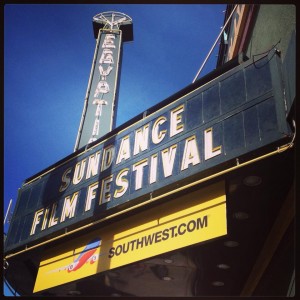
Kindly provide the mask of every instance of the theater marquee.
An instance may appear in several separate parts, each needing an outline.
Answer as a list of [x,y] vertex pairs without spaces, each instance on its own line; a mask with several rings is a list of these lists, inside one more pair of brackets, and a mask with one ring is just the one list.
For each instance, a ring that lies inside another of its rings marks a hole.
[[193,85],[176,94],[165,104],[157,106],[144,114],[140,119],[131,121],[129,125],[113,132],[105,138],[94,142],[90,147],[78,151],[39,174],[27,180],[19,191],[19,197],[5,247],[8,251],[29,243],[33,244],[66,231],[78,228],[90,222],[99,220],[120,211],[188,184],[224,168],[229,163],[237,163],[250,153],[261,152],[271,145],[280,145],[290,132],[285,115],[285,107],[279,59],[275,53],[270,54],[254,62],[248,61],[215,78],[201,86]]
[[[68,190],[73,192],[64,198],[61,204],[62,210],[58,209],[58,203],[54,202],[51,207],[43,207],[35,212],[31,229],[30,235],[34,235],[76,216],[80,214],[89,212],[97,206],[106,205],[112,207],[123,202],[128,201],[127,197],[136,193],[144,188],[170,177],[178,175],[201,163],[200,153],[203,153],[205,161],[221,154],[222,150],[221,146],[213,146],[213,128],[208,128],[202,132],[203,142],[198,139],[196,133],[166,147],[159,152],[150,151],[161,145],[166,137],[174,138],[186,129],[183,121],[184,104],[170,110],[169,116],[159,117],[135,131],[133,138],[128,135],[121,138],[117,147],[113,144],[85,157],[81,160],[66,168],[62,174],[60,186],[57,186],[57,192],[62,193]],[[144,156],[139,160],[134,160],[131,164],[126,163],[144,152],[150,152],[148,156]],[[117,171],[110,172],[108,176],[98,177],[109,169]],[[79,209],[79,199],[84,199],[83,211]],[[85,189],[80,188],[84,183]]]

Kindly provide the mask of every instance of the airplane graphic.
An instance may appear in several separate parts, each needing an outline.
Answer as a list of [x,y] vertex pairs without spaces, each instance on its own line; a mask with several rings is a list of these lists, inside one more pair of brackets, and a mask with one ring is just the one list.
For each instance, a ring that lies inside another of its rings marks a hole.
[[82,267],[84,264],[90,262],[90,264],[92,264],[96,262],[100,255],[101,254],[95,254],[95,253],[97,249],[101,244],[101,239],[99,238],[95,238],[89,242],[81,252],[77,258],[70,264],[48,272],[46,273],[60,272],[58,271],[67,270],[69,274],[69,272],[75,271]]

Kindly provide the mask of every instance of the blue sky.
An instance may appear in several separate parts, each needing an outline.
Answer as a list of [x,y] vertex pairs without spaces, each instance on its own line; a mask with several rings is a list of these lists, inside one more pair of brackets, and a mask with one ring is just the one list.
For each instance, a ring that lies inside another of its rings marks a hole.
[[[127,4],[123,5],[83,4],[12,4],[4,6],[4,196],[4,214],[11,198],[15,207],[18,189],[24,180],[67,156],[73,152],[83,107],[96,42],[93,36],[92,19],[98,13],[108,11],[117,11],[129,15],[133,20],[134,41],[124,45],[117,117],[117,127],[148,108],[163,100],[191,83],[219,33],[223,24],[225,5],[207,5],[199,4],[163,5]],[[217,48],[212,54],[200,76],[204,75],[216,67]]]

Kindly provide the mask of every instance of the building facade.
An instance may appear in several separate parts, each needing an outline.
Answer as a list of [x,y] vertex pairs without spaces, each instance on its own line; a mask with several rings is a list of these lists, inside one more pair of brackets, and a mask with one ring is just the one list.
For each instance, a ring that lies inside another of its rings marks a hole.
[[225,12],[224,24],[231,15],[222,37],[216,69],[105,136],[93,142],[31,178],[27,179],[21,189],[5,246],[5,278],[20,295],[53,296],[258,296],[295,296],[295,290],[295,46],[295,7],[291,5],[230,5]]

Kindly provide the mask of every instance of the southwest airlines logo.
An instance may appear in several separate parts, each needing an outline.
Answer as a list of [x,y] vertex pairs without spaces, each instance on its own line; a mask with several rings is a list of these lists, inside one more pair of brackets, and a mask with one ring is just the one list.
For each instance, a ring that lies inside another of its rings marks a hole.
[[97,238],[88,243],[87,245],[79,255],[74,261],[73,263],[68,266],[68,272],[75,271],[82,267],[84,264],[90,262],[92,265],[98,258],[98,256],[94,254],[101,243],[101,239]]
[[88,263],[92,264],[96,262],[99,258],[99,254],[95,254],[98,248],[101,244],[101,240],[100,238],[96,238],[92,240],[91,240],[80,253],[76,259],[70,264],[48,272],[49,273],[58,272],[63,270],[67,270],[69,272],[67,273],[72,272],[77,270],[81,268],[84,264]]

